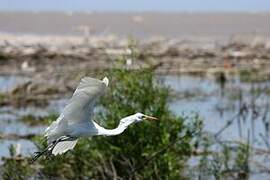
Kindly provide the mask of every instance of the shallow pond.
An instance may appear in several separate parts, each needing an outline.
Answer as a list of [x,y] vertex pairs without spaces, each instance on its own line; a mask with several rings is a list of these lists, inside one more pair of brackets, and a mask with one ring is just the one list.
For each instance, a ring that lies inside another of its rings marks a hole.
[[[171,110],[178,115],[197,113],[204,120],[204,129],[223,140],[242,141],[246,141],[249,133],[252,141],[252,145],[262,148],[267,148],[269,134],[268,125],[270,121],[267,115],[267,109],[269,101],[268,91],[264,91],[269,89],[269,82],[249,83],[251,82],[241,82],[238,76],[228,76],[226,83],[222,83],[213,76],[205,76],[201,77],[197,76],[184,75],[180,76],[169,75],[167,76],[157,76],[157,80],[162,82],[167,86],[171,88],[173,96],[169,105]],[[0,107],[0,134],[15,134],[22,135],[42,133],[46,127],[40,126],[31,127],[18,121],[18,119],[25,115],[31,114],[35,116],[45,116],[54,113],[59,113],[65,104],[67,100],[51,101],[47,108],[35,108],[31,107],[16,109],[12,107]],[[34,145],[31,141],[23,139],[13,140],[2,140],[0,142],[0,156],[8,156],[8,148],[10,144],[20,144],[21,148],[22,155],[28,155],[32,153],[36,150]],[[8,91],[20,83],[26,82],[30,79],[14,76],[0,76],[0,92]],[[247,106],[246,110],[241,116],[237,116],[240,110],[243,106]]]
[[29,77],[25,77],[12,75],[8,75],[4,76],[0,76],[0,92],[5,92],[9,91],[13,88],[14,88],[18,85],[22,84],[29,81],[30,79]]
[[[203,120],[205,130],[210,132],[217,136],[221,136],[223,140],[241,141],[245,141],[249,132],[253,145],[258,146],[264,146],[266,139],[268,143],[269,131],[267,126],[270,121],[268,115],[269,93],[270,82],[261,82],[253,83],[241,82],[239,78],[234,76],[227,78],[226,83],[222,84],[217,81],[215,77],[206,77],[188,76],[168,76],[162,77],[164,84],[170,87],[175,93],[173,94],[180,94],[181,99],[173,99],[170,105],[171,110],[178,115],[194,113],[198,113]],[[241,107],[244,109],[241,116],[239,115]]]

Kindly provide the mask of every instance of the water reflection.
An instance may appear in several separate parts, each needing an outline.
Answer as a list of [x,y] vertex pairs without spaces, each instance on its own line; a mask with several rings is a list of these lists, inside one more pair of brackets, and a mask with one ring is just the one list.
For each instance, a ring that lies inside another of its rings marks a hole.
[[181,99],[174,99],[174,101],[169,104],[172,111],[179,115],[195,112],[199,114],[204,120],[205,130],[211,132],[212,134],[220,136],[223,140],[240,141],[246,140],[249,130],[251,133],[252,141],[253,145],[262,147],[267,145],[269,134],[269,124],[268,111],[269,97],[268,93],[269,87],[269,82],[241,82],[238,76],[233,76],[223,77],[219,77],[218,81],[216,76],[204,77],[182,75],[184,76],[170,76],[160,77],[166,85],[172,88],[172,90],[179,94],[185,94],[193,92],[193,97]]

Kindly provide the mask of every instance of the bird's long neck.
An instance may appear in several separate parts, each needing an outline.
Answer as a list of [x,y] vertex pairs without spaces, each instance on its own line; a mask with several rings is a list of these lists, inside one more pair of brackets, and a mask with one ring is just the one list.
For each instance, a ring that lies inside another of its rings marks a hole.
[[129,117],[128,117],[121,119],[119,125],[114,129],[106,129],[98,125],[99,126],[98,129],[98,135],[113,136],[121,134],[125,129],[134,122],[131,118],[130,120]]

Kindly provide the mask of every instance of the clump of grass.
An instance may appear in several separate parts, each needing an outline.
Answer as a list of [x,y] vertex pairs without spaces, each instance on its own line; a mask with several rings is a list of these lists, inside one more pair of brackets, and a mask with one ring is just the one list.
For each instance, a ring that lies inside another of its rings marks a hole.
[[254,77],[254,72],[247,70],[241,70],[239,76],[240,76],[240,80],[243,82],[248,82],[253,81]]
[[239,73],[239,75],[241,82],[252,83],[260,82],[264,82],[269,80],[269,75],[266,74],[255,69],[250,69],[252,70],[241,70]]
[[197,169],[197,176],[203,179],[248,179],[250,171],[249,167],[250,147],[248,144],[240,143],[221,143],[223,142],[218,143],[213,139],[208,136],[200,141],[204,152],[209,152],[207,153],[203,153],[200,158],[199,163]]
[[248,179],[249,175],[250,168],[249,165],[249,161],[251,150],[250,146],[247,144],[239,144],[239,148],[238,146],[235,162],[235,167],[238,171],[237,175],[237,179]]
[[7,95],[3,93],[0,93],[0,104],[4,103],[4,102],[6,99]]
[[10,179],[14,180],[29,179],[32,177],[33,177],[34,170],[29,164],[26,158],[16,157],[15,152],[15,148],[12,144],[9,149],[11,158],[3,158],[2,161],[4,162],[3,167],[2,175],[1,179]]

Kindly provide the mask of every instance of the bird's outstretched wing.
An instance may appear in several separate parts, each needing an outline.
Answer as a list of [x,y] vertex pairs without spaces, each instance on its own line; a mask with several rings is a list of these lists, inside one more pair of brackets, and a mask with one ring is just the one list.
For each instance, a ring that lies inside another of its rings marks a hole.
[[69,102],[65,107],[62,114],[63,114],[65,120],[67,120],[69,124],[78,123],[87,121],[89,122],[91,115],[92,115],[96,100],[102,95],[103,95],[109,82],[108,78],[106,76],[102,81],[100,80],[88,77],[83,77],[85,78],[82,78],[78,86]]
[[53,155],[61,154],[65,152],[70,149],[72,149],[76,146],[77,139],[66,141],[62,141],[61,137],[67,136],[71,127],[75,124],[81,124],[85,125],[86,123],[95,129],[95,123],[92,121],[90,121],[97,98],[104,94],[105,90],[109,83],[107,76],[102,81],[100,80],[88,77],[83,77],[80,82],[72,97],[56,121],[52,122],[52,123],[45,131],[45,136],[47,140],[50,145],[45,150],[38,154],[34,159],[36,159],[45,153],[52,151]]
[[69,128],[75,124],[82,124],[87,123],[94,128],[95,126],[93,121],[90,121],[97,98],[101,96],[105,91],[106,87],[108,86],[109,80],[105,77],[102,81],[100,80],[88,77],[84,77],[79,84],[72,97],[56,121],[52,122],[52,123],[45,131],[45,136],[48,142],[50,143],[56,140],[62,136],[65,136]]

